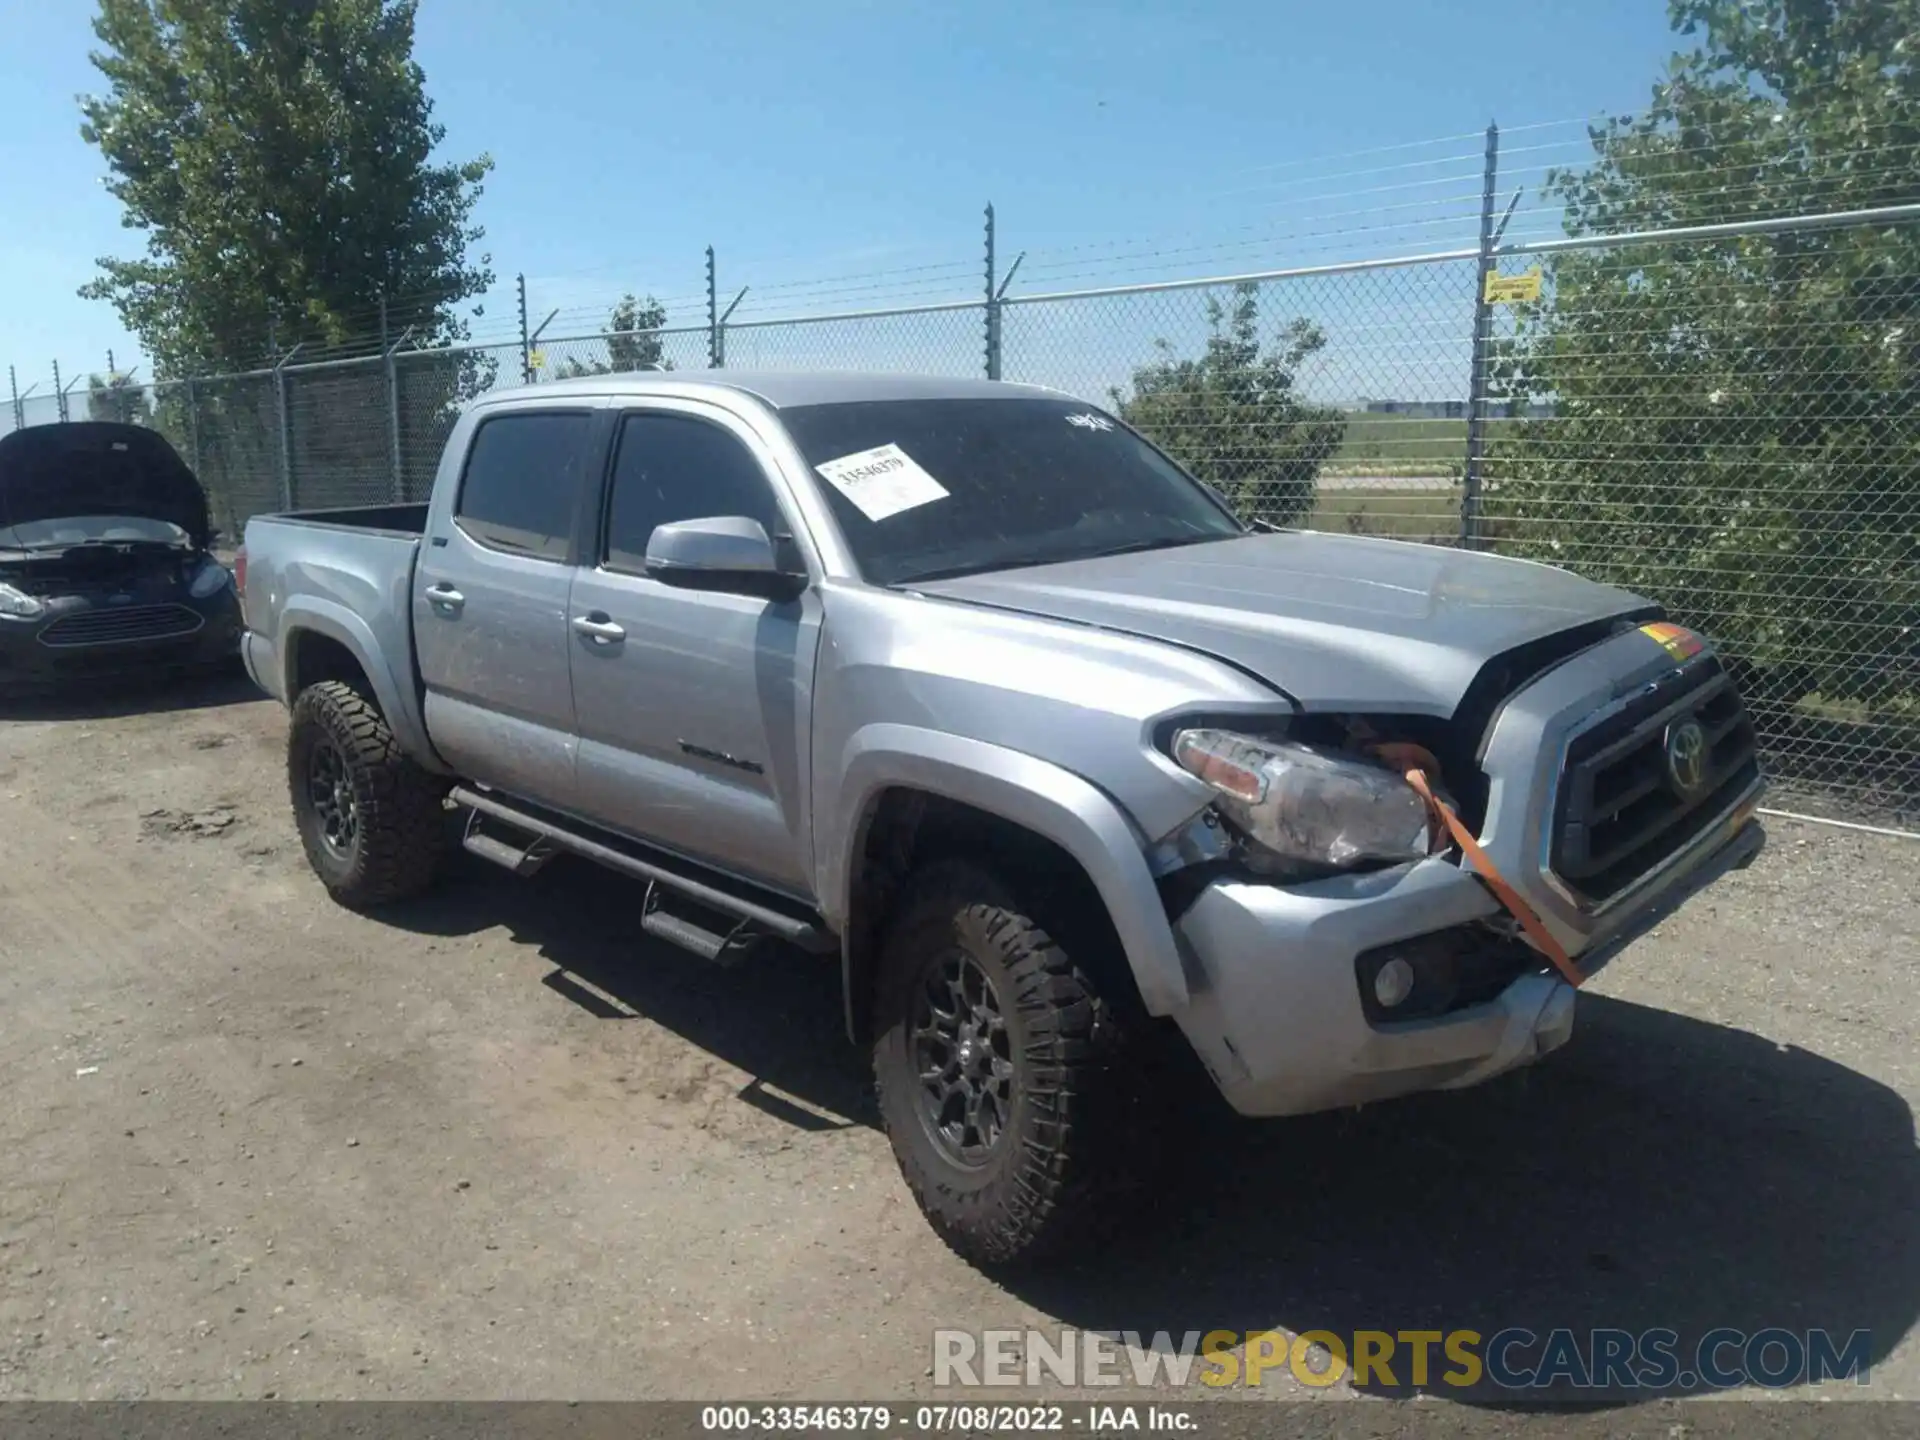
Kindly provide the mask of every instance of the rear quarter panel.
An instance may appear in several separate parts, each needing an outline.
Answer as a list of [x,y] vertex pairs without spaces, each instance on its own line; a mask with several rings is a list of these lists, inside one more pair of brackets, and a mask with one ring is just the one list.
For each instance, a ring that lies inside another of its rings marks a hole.
[[363,671],[397,739],[410,756],[433,768],[442,768],[424,728],[413,656],[411,586],[420,539],[413,535],[289,517],[255,517],[245,528],[248,570],[244,610],[248,633],[248,665],[260,683],[290,706],[297,695],[301,647],[311,637],[325,637],[345,647]]

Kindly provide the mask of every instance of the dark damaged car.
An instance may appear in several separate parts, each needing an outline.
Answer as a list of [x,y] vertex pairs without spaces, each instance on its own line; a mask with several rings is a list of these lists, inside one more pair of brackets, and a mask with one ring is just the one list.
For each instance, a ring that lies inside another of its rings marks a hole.
[[209,671],[229,665],[237,656],[240,614],[232,573],[211,552],[214,537],[205,492],[189,467],[161,434],[138,425],[86,422],[24,428],[0,437],[0,693],[45,689],[67,680]]

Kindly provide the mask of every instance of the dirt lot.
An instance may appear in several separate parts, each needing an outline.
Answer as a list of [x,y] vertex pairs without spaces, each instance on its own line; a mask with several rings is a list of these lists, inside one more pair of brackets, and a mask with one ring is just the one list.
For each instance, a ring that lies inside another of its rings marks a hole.
[[1195,1101],[1162,1183],[1138,1197],[1136,1226],[1096,1262],[1041,1278],[997,1284],[948,1255],[913,1210],[873,1121],[860,1063],[840,1039],[832,976],[817,964],[779,959],[724,973],[635,939],[636,888],[562,863],[527,884],[469,866],[440,894],[376,922],[336,910],[310,878],[286,816],[280,710],[235,684],[188,696],[9,710],[0,732],[0,1397],[894,1397],[926,1393],[936,1326],[1336,1330],[1765,1326],[1872,1331],[1874,1397],[1920,1396],[1920,1172],[1911,1107],[1919,1095],[1914,846],[1774,821],[1769,852],[1607,972],[1583,1000],[1576,1040],[1539,1070],[1472,1091],[1292,1123],[1247,1125]]

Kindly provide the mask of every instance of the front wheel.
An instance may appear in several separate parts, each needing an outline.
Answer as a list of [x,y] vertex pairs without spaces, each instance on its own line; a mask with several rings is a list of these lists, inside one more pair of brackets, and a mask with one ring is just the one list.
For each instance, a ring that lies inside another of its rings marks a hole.
[[1095,1118],[1116,1100],[1119,1082],[1110,1061],[1118,1038],[1111,1012],[1086,969],[1033,917],[997,878],[969,864],[948,862],[924,870],[912,881],[883,945],[877,982],[874,1066],[880,1112],[903,1175],[931,1225],[956,1252],[978,1262],[999,1264],[1043,1258],[1083,1231],[1101,1170],[1104,1128]]
[[288,777],[294,818],[308,860],[334,900],[350,908],[365,909],[420,893],[436,880],[445,854],[445,785],[405,756],[376,705],[343,682],[323,682],[301,692],[294,705],[289,736]]

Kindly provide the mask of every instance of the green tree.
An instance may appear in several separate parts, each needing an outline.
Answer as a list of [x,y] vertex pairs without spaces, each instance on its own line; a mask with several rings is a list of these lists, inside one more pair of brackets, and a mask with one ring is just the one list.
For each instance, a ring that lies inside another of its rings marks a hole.
[[144,386],[136,384],[126,373],[114,373],[104,377],[98,374],[90,374],[88,378],[87,411],[89,420],[115,423],[152,424],[153,409]]
[[84,98],[82,136],[100,149],[108,167],[107,189],[124,206],[124,225],[145,232],[146,254],[136,259],[103,258],[82,296],[109,300],[149,354],[158,378],[259,366],[274,330],[283,351],[297,339],[336,344],[371,334],[382,295],[391,298],[391,323],[413,325],[424,344],[465,335],[454,308],[492,283],[487,258],[468,264],[467,246],[482,236],[470,217],[491,159],[443,163],[432,158],[445,130],[432,121],[422,71],[412,58],[416,0],[100,0],[93,62],[108,82],[106,94]]
[[1210,334],[1199,358],[1177,358],[1169,341],[1155,342],[1162,358],[1133,372],[1130,397],[1116,389],[1110,393],[1121,416],[1202,480],[1221,492],[1242,515],[1289,525],[1302,519],[1315,505],[1318,470],[1342,443],[1346,421],[1336,408],[1308,403],[1298,393],[1297,374],[1301,363],[1325,347],[1325,335],[1307,319],[1295,319],[1281,329],[1274,346],[1262,349],[1256,285],[1236,285],[1230,307],[1211,297],[1206,311]]
[[607,360],[569,358],[556,370],[556,378],[567,379],[584,375],[628,372],[652,369],[671,370],[673,363],[665,358],[662,339],[658,332],[667,324],[664,305],[650,294],[642,301],[629,292],[612,308],[602,332],[606,340]]
[[[1897,673],[1913,664],[1920,595],[1920,226],[1870,225],[1679,243],[1633,241],[1558,257],[1546,299],[1524,310],[1496,368],[1508,397],[1552,400],[1555,417],[1502,426],[1491,444],[1489,518],[1501,546],[1653,595],[1757,667],[1762,702],[1788,703],[1812,691],[1859,700],[1891,699]],[[1593,127],[1594,163],[1549,178],[1574,236],[1887,206],[1916,199],[1914,156],[1920,153],[1920,0],[1671,0],[1672,26],[1697,43],[1674,58],[1645,113]]]

